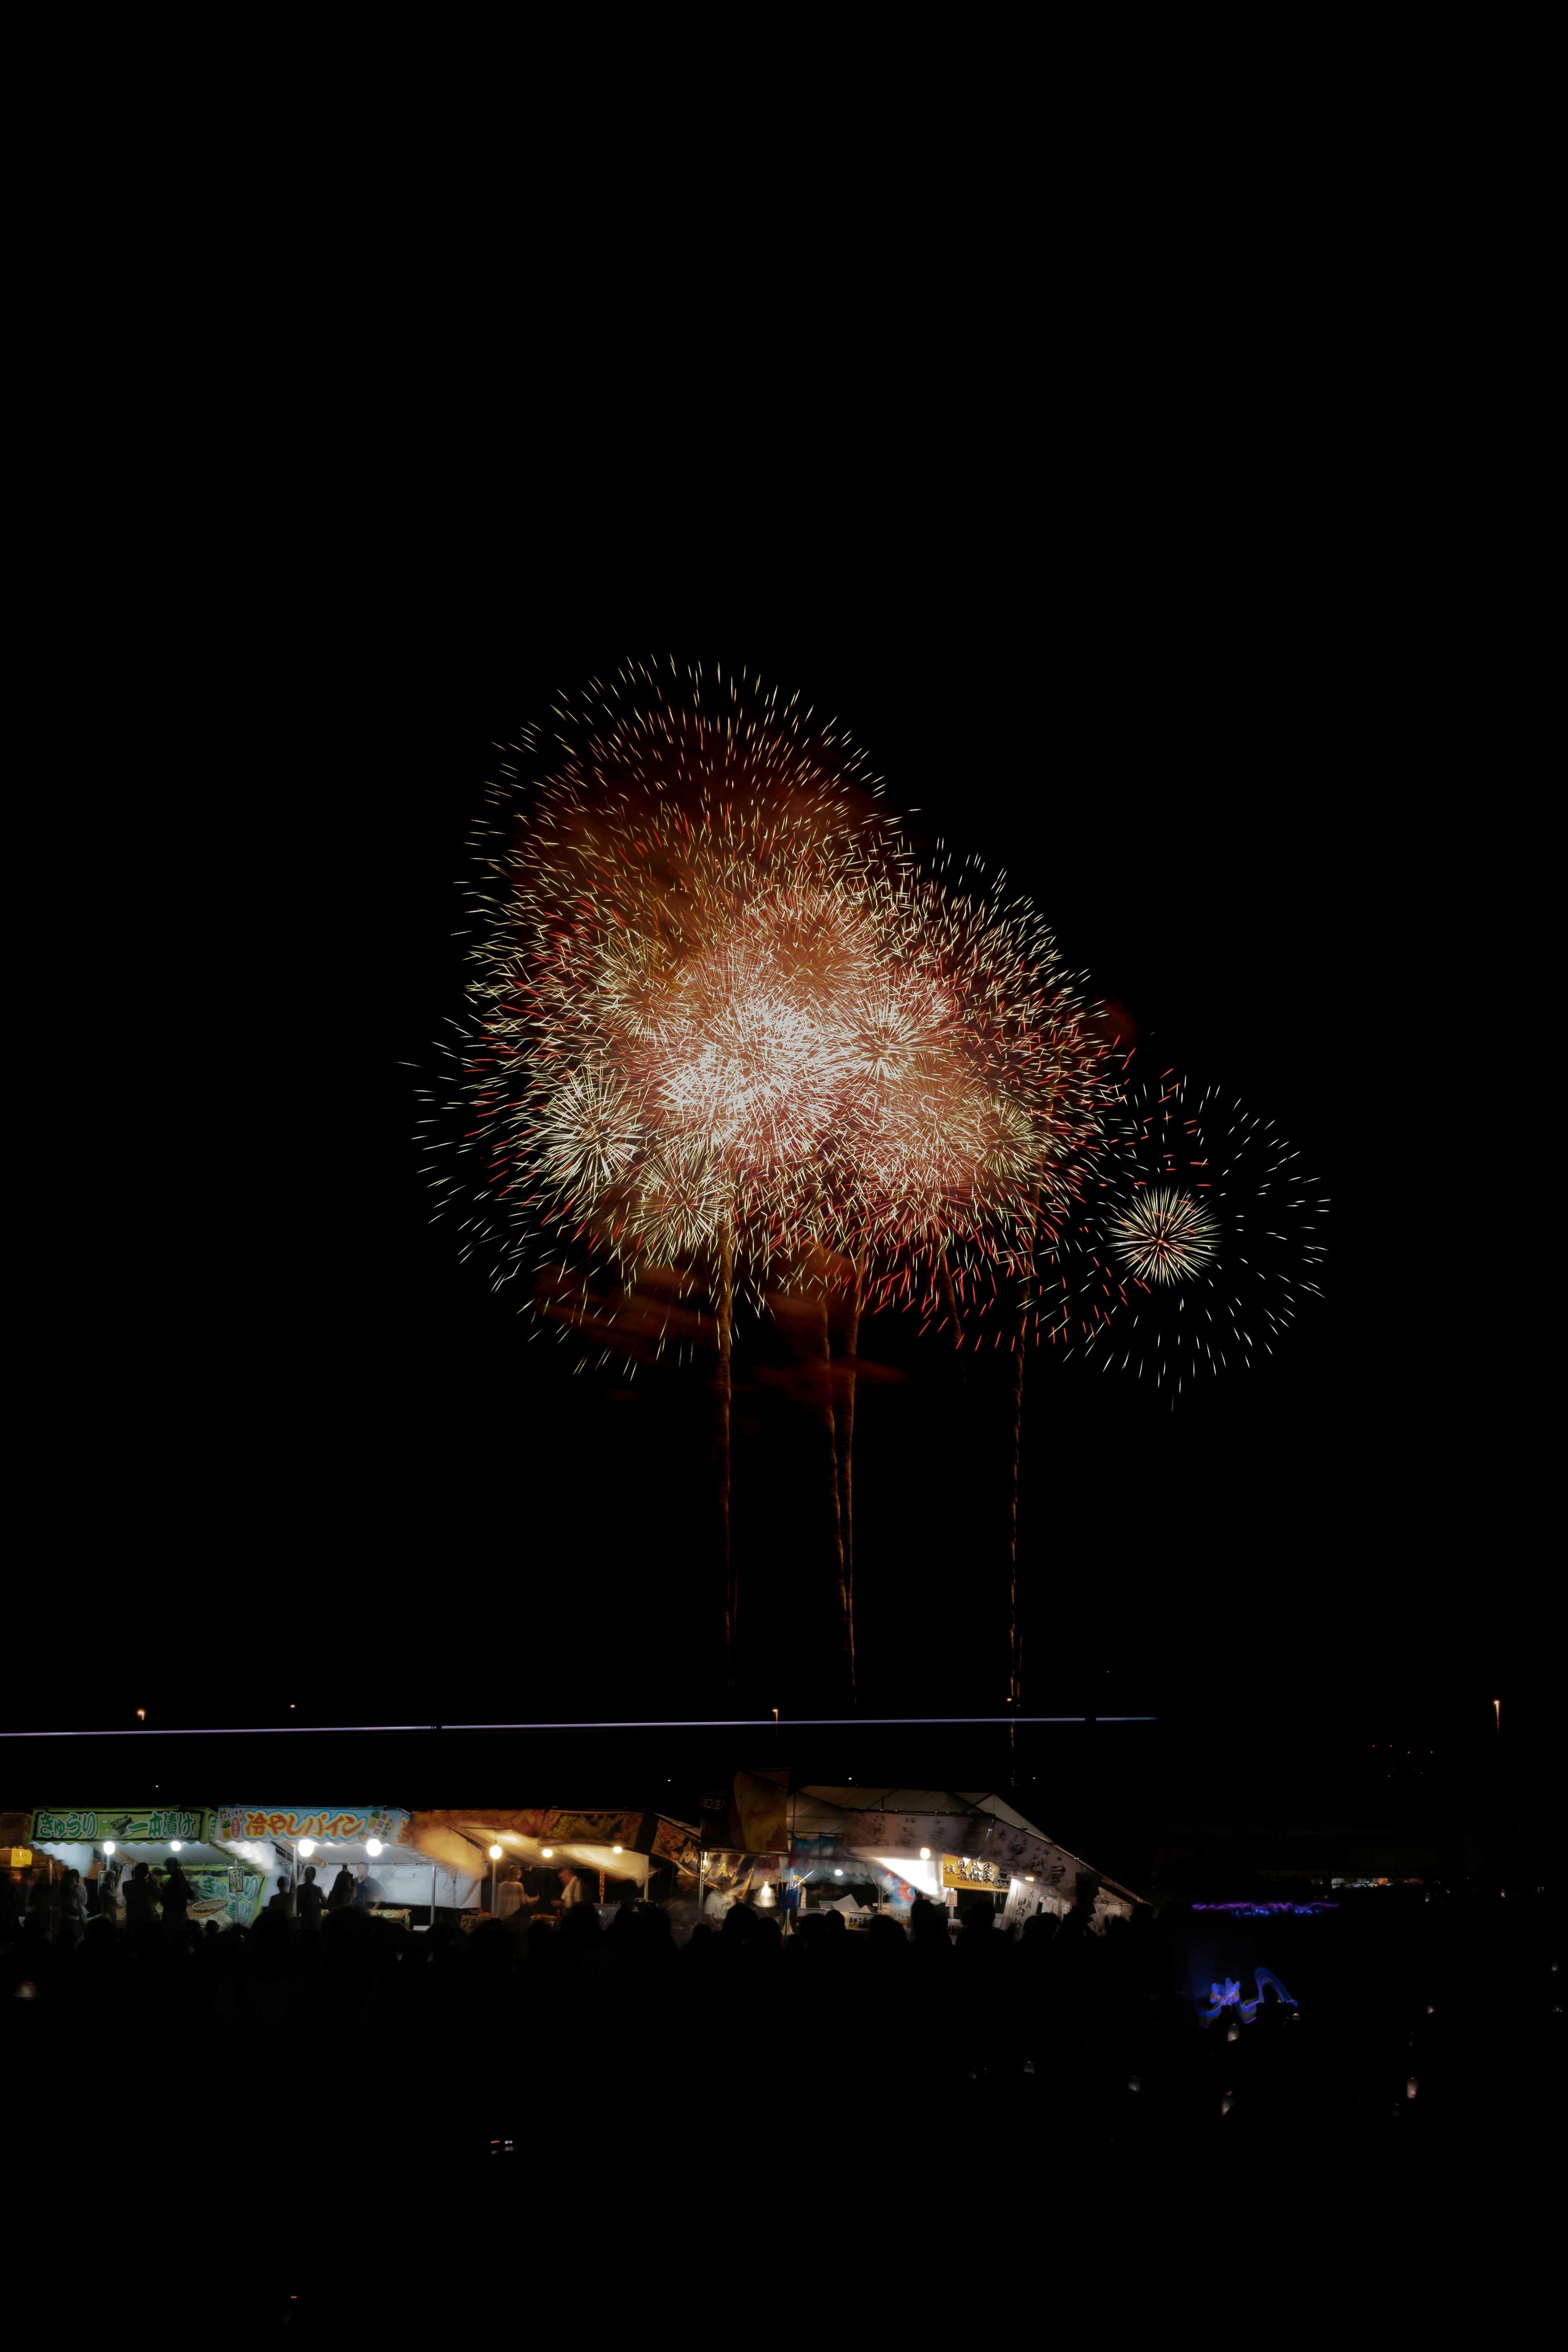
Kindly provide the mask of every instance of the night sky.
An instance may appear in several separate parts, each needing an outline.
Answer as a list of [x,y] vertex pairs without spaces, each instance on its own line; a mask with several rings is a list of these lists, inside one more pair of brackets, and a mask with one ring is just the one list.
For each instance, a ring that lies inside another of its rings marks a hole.
[[[981,852],[1049,917],[1067,960],[1129,1013],[1151,1064],[1218,1080],[1285,1130],[1331,1201],[1323,1303],[1308,1302],[1275,1361],[1167,1405],[1124,1380],[1035,1351],[1027,1366],[1021,1499],[1026,1711],[1158,1713],[1260,1691],[1305,1701],[1355,1678],[1418,1700],[1426,1672],[1484,1701],[1487,1634],[1438,1620],[1389,1466],[1391,1352],[1364,1255],[1368,1036],[1355,817],[1341,772],[1347,698],[1330,626],[1286,634],[1242,596],[1164,631],[1086,580],[1080,604],[1001,618],[979,604],[928,613],[913,578],[869,609],[742,618],[650,609],[571,635],[542,595],[509,611],[385,598],[307,682],[315,729],[254,811],[231,811],[213,835],[228,896],[185,914],[198,955],[226,929],[225,986],[190,983],[183,949],[165,951],[190,1008],[168,1087],[160,1166],[144,1179],[124,1307],[96,1362],[115,1424],[97,1472],[129,1524],[153,1530],[158,1590],[71,1679],[70,1709],[119,1706],[126,1674],[160,1684],[160,1707],[217,1717],[297,1704],[322,1719],[566,1719],[725,1713],[705,1507],[710,1402],[700,1370],[568,1376],[568,1357],[458,1255],[419,1176],[414,1126],[444,1021],[460,1014],[463,844],[502,742],[635,646],[735,660],[844,721],[914,837]],[[1005,1690],[1002,1510],[1006,1362],[978,1366],[963,1391],[950,1351],[887,1318],[863,1327],[860,1354],[889,1375],[861,1383],[856,1455],[860,1705],[879,1715],[999,1711]],[[737,1334],[733,1525],[742,1583],[742,1711],[836,1711],[830,1598],[807,1421],[776,1334]]]

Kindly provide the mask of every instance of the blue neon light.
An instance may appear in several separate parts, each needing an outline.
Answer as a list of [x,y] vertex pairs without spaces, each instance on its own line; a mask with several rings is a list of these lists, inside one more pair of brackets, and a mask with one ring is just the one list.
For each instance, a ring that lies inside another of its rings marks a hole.
[[1244,2021],[1251,2022],[1262,2002],[1265,1985],[1272,1985],[1280,2000],[1293,2010],[1297,2005],[1275,1975],[1261,1967],[1254,1970],[1258,1990],[1256,1998],[1250,2000],[1241,1999],[1239,1981],[1226,1979],[1224,1984],[1211,1983],[1210,1990],[1212,2005],[1206,2013],[1200,2014],[1199,2022],[1206,2027],[1231,2008],[1237,2009]]

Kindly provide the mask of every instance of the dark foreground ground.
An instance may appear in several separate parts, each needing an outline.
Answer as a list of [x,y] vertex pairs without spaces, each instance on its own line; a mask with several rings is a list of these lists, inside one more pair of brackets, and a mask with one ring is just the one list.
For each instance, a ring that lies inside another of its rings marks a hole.
[[[1347,1894],[1337,1916],[1214,1924],[1173,1910],[1098,1936],[1041,1920],[1018,1942],[980,1926],[910,1938],[889,1926],[858,1936],[824,1922],[784,1942],[768,1917],[738,1913],[677,1952],[662,1916],[646,1907],[518,1935],[497,1924],[418,1936],[351,1912],[310,1936],[280,1917],[211,1937],[92,1924],[77,1948],[13,1930],[1,1962],[15,2318],[35,2296],[76,2324],[145,2312],[147,2331],[213,2342],[321,2336],[699,2325],[766,2333],[958,2325],[963,2331],[1223,2319],[1237,2291],[1326,2310],[1352,2288],[1436,2311],[1543,2256],[1562,2141],[1563,1909],[1548,1888],[1507,1895]],[[1252,1948],[1293,1997],[1200,2029],[1193,1986],[1215,1964],[1253,1995]]]

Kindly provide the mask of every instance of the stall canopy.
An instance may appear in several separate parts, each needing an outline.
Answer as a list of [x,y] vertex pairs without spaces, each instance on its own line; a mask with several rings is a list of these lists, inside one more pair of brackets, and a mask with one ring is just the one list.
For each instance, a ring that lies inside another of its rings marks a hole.
[[214,1812],[214,1836],[250,1867],[293,1872],[312,1864],[323,1886],[330,1884],[339,1867],[364,1864],[393,1905],[409,1902],[447,1908],[467,1909],[477,1904],[479,1884],[490,1868],[487,1857],[468,1841],[454,1838],[437,1853],[416,1848],[411,1833],[412,1816],[405,1809],[387,1807],[225,1806]]
[[281,1876],[292,1883],[308,1860],[325,1887],[340,1866],[364,1864],[391,1900],[464,1909],[477,1903],[479,1884],[490,1869],[487,1855],[470,1841],[451,1835],[435,1851],[414,1843],[409,1812],[403,1808],[225,1805],[216,1807],[83,1807],[40,1809],[27,1818],[32,1846],[89,1876],[112,1846],[119,1863],[163,1864],[176,1857],[193,1886],[192,1919],[250,1925]]
[[1006,1893],[1009,1917],[1021,1920],[1038,1909],[1061,1915],[1092,1894],[1092,1926],[1101,1930],[1108,1916],[1129,1916],[1143,1900],[1068,1853],[994,1792],[854,1787],[803,1787],[790,1796],[790,1867],[795,1875],[840,1857],[895,1876],[914,1891],[941,1901],[953,1886]]
[[198,1925],[212,1917],[217,1925],[249,1924],[265,1895],[265,1872],[239,1860],[219,1842],[211,1808],[150,1806],[38,1808],[29,1818],[32,1846],[89,1877],[112,1851],[118,1863],[131,1867],[142,1861],[160,1869],[176,1858],[193,1891],[188,1916]]
[[694,1874],[699,1858],[697,1828],[652,1811],[462,1808],[413,1812],[408,1822],[407,1842],[418,1852],[450,1867],[474,1868],[473,1861],[458,1862],[458,1853],[479,1856],[478,1868],[488,1871],[489,1844],[500,1844],[509,1858],[541,1867],[572,1867],[646,1884],[650,1869],[666,1862]]

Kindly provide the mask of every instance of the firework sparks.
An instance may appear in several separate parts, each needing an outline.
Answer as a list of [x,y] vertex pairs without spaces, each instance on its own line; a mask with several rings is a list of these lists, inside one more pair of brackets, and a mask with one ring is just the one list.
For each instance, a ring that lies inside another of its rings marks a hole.
[[1046,1301],[1056,1298],[1048,1336],[1103,1368],[1149,1379],[1173,1401],[1199,1375],[1250,1368],[1273,1350],[1303,1297],[1321,1295],[1317,1276],[1325,1252],[1321,1227],[1329,1203],[1276,1129],[1215,1087],[1198,1091],[1173,1071],[1129,1085],[1104,1154],[1095,1195],[1066,1227]]
[[1110,1249],[1124,1273],[1140,1281],[1171,1283],[1193,1278],[1215,1258],[1218,1228],[1215,1220],[1193,1195],[1177,1188],[1157,1187],[1142,1193],[1109,1221],[1108,1233]]
[[[1032,1265],[1037,1236],[1074,1201],[1100,1120],[1100,1065],[1081,978],[1068,973],[1045,924],[973,867],[921,877],[846,739],[752,683],[630,665],[561,720],[552,757],[532,737],[516,749],[545,780],[525,785],[508,762],[477,845],[468,1008],[454,1097],[431,1121],[441,1205],[461,1210],[465,1254],[488,1254],[498,1286],[531,1268],[533,1307],[558,1326],[610,1348],[617,1313],[627,1316],[629,1355],[647,1360],[651,1318],[665,1314],[653,1351],[702,1344],[686,1276],[706,1267],[720,1362],[721,1505],[727,1514],[729,1363],[736,1288],[847,1284],[852,1358],[861,1309],[913,1304],[945,1317],[958,1339],[988,1295]],[[834,1540],[851,1658],[853,1367],[841,1421],[834,1418],[825,1307],[821,1325]],[[660,1267],[684,1270],[679,1289],[649,1283]]]
[[842,736],[815,735],[795,709],[693,671],[679,683],[633,665],[563,726],[555,772],[528,794],[513,782],[495,788],[482,853],[455,1161],[444,1171],[443,1200],[463,1202],[473,1248],[488,1248],[500,1283],[565,1244],[626,1265],[689,1262],[730,1235],[752,1246],[743,1267],[826,1222],[827,1194],[811,1165],[839,1125],[859,1062],[856,1019],[871,984],[876,940],[863,910],[868,875],[897,871],[902,846]]

